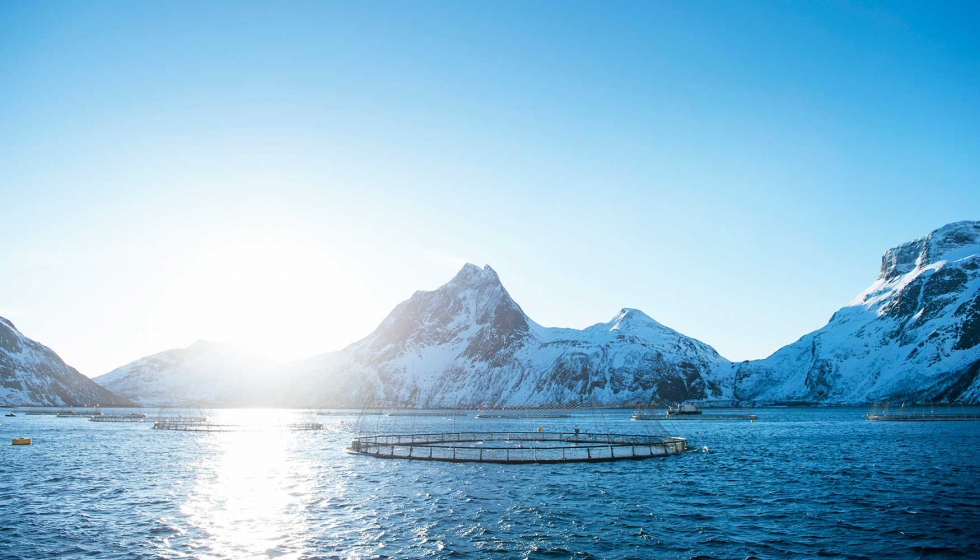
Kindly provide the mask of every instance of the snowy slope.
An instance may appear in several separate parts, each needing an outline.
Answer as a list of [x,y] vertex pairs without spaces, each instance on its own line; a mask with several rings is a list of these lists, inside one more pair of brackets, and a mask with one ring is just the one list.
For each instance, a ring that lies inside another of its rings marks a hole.
[[97,384],[143,405],[170,406],[201,406],[224,405],[246,406],[271,402],[276,390],[276,375],[280,366],[266,359],[232,346],[206,341],[199,341],[186,348],[169,350],[137,360],[94,379]]
[[473,405],[523,405],[601,401],[605,403],[647,401],[653,398],[673,401],[725,394],[722,387],[731,385],[731,364],[708,346],[661,325],[638,310],[622,309],[612,320],[582,330],[546,328],[531,321],[511,298],[492,269],[466,265],[451,281],[433,292],[421,291],[397,306],[372,334],[342,350],[282,367],[230,347],[204,342],[140,359],[95,379],[98,384],[144,405],[254,405],[317,406],[387,401],[401,404],[454,405],[460,401]]
[[736,365],[735,396],[747,400],[794,400],[839,403],[855,403],[884,400],[980,402],[980,221],[952,223],[916,240],[886,251],[877,281],[834,315],[826,326],[777,351],[768,358]]
[[146,404],[187,404],[320,406],[383,401],[403,405],[454,405],[460,402],[473,406],[672,401],[709,397],[731,397],[746,401],[795,401],[859,403],[877,400],[934,400],[980,402],[980,222],[958,222],[885,252],[878,281],[833,316],[827,325],[764,359],[733,365],[707,345],[669,329],[638,310],[624,308],[611,320],[581,330],[543,327],[526,316],[490,267],[465,266],[449,283],[433,291],[421,291],[399,304],[373,333],[343,350],[280,367],[259,358],[206,343],[145,358],[96,379],[101,385]]
[[395,308],[373,334],[341,351],[293,365],[292,377],[297,388],[292,398],[313,405],[382,401],[415,405],[454,405],[459,402],[475,406],[561,404],[599,401],[607,404],[655,400],[677,401],[724,394],[723,386],[730,386],[731,364],[708,346],[665,327],[636,309],[622,309],[612,320],[580,330],[542,327],[528,318],[502,285],[492,268],[467,264],[451,281],[433,292],[419,292]]
[[129,405],[127,400],[119,397],[104,389],[62,361],[52,350],[20,333],[9,320],[0,316],[0,405],[56,406]]

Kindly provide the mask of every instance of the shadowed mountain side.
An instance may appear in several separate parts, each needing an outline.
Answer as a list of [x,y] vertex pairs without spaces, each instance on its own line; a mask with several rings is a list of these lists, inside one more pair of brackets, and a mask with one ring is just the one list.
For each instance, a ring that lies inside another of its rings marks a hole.
[[783,348],[766,359],[736,364],[735,396],[740,399],[781,401],[794,400],[837,403],[857,403],[882,400],[909,401],[980,402],[980,222],[971,221],[949,224],[919,239],[885,251],[879,277],[871,286],[831,317],[828,325]]
[[294,364],[293,380],[302,388],[294,396],[307,395],[309,403],[321,406],[373,401],[407,405],[448,406],[464,403],[474,406],[509,406],[598,402],[611,404],[654,400],[676,401],[722,395],[731,373],[730,363],[708,346],[661,325],[636,309],[622,309],[612,320],[580,330],[542,327],[529,319],[505,289],[493,269],[467,264],[449,283],[432,292],[419,292],[397,306],[373,334],[341,351]]
[[130,406],[131,402],[105,389],[63,362],[59,356],[49,348],[25,336],[7,319],[0,317],[0,405],[53,406]]

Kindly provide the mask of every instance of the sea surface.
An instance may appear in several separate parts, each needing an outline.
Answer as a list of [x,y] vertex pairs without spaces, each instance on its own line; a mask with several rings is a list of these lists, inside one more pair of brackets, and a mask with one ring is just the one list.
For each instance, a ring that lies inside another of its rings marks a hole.
[[[758,421],[664,421],[667,432],[688,438],[695,452],[638,461],[535,465],[463,464],[381,459],[344,452],[357,433],[486,430],[553,430],[647,434],[658,431],[657,423],[630,421],[630,410],[581,410],[564,419],[492,419],[339,415],[319,416],[309,411],[255,410],[208,411],[209,417],[237,428],[220,434],[153,430],[150,423],[113,424],[43,416],[0,417],[0,558],[201,558],[799,558],[980,558],[980,422],[871,422],[862,418],[865,408],[757,408]],[[323,422],[322,431],[289,431],[278,428],[301,420]],[[10,446],[9,437],[32,436],[31,447]]]

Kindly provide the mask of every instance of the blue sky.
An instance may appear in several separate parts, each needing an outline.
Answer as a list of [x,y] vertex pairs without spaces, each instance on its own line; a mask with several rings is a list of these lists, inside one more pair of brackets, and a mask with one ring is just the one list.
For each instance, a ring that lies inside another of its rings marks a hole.
[[980,218],[980,13],[974,3],[747,2],[254,2],[0,2],[0,197],[5,235],[0,246],[0,313],[91,377],[145,355],[204,339],[235,343],[284,361],[338,349],[368,334],[400,300],[446,282],[465,261],[491,265],[526,312],[540,324],[581,328],[611,318],[622,307],[638,307],[665,324],[708,343],[731,360],[761,358],[825,323],[831,314],[874,280],[883,251],[951,221]]

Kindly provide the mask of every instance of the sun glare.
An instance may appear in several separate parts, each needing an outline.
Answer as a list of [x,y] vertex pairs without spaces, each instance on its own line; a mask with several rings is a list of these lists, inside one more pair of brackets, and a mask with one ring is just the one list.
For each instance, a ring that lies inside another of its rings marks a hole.
[[159,302],[147,323],[154,335],[149,338],[175,339],[188,332],[187,325],[192,323],[197,337],[246,346],[273,359],[286,360],[308,357],[330,348],[331,343],[344,345],[348,340],[331,341],[345,333],[334,330],[341,326],[323,326],[323,316],[349,316],[357,311],[353,303],[359,298],[339,298],[336,294],[355,294],[363,288],[352,276],[344,258],[299,239],[267,240],[218,240],[191,254],[175,272],[160,295]]
[[302,536],[307,530],[303,499],[313,494],[310,472],[313,466],[291,451],[299,445],[297,439],[303,434],[278,428],[288,421],[290,412],[262,410],[223,411],[220,422],[238,426],[233,432],[207,434],[200,443],[210,448],[202,457],[197,469],[197,480],[187,502],[181,508],[189,523],[210,536],[212,553],[202,558],[236,558],[272,555],[281,558],[298,558],[304,554]]

